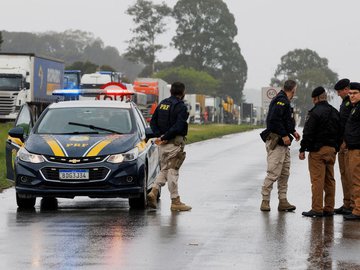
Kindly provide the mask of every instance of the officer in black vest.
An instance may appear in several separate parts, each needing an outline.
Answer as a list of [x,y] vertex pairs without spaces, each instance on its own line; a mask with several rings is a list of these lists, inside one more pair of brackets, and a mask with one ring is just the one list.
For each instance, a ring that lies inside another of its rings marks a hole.
[[299,156],[300,160],[305,160],[305,151],[309,152],[308,158],[309,160],[308,165],[311,179],[312,203],[312,207],[310,211],[303,212],[302,215],[312,217],[332,216],[334,214],[335,194],[334,166],[336,158],[336,153],[339,149],[341,144],[341,129],[339,112],[327,102],[327,95],[325,90],[321,85],[312,91],[312,99],[314,106],[309,112],[306,119],[303,131],[303,138],[301,142],[301,147],[299,151]]
[[171,206],[171,211],[187,211],[191,209],[191,207],[181,202],[178,192],[178,186],[179,170],[185,158],[186,154],[184,151],[185,143],[184,141],[188,131],[188,127],[187,120],[189,115],[187,111],[187,108],[183,101],[185,94],[185,85],[179,81],[172,84],[170,89],[171,97],[164,99],[157,107],[151,119],[150,125],[155,135],[158,137],[155,141],[159,146],[160,162],[160,173],[156,179],[151,191],[148,195],[148,205],[153,208],[157,208],[157,199],[160,187],[165,185],[168,181],[168,187],[172,201]]
[[[352,209],[354,206],[354,202],[351,193],[352,187],[352,183],[349,172],[349,163],[348,150],[345,143],[342,138],[342,143],[340,149],[338,153],[338,160],[340,172],[343,191],[343,202],[342,206],[333,210],[337,214],[351,214]],[[340,80],[335,84],[334,88],[337,92],[338,96],[342,97],[342,102],[340,106],[340,119],[342,135],[343,137],[345,129],[345,125],[353,107],[351,103],[350,98],[348,94],[350,89],[350,80],[345,78]]]

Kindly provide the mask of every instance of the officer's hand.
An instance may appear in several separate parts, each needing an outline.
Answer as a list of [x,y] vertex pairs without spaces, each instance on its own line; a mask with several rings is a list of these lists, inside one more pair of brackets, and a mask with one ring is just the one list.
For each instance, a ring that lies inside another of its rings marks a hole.
[[159,145],[164,144],[168,143],[167,142],[167,140],[161,140],[161,136],[160,138],[156,138],[155,140],[155,144]]
[[305,158],[305,152],[299,152],[299,159],[301,160],[305,160],[306,156]]
[[293,134],[294,136],[296,141],[299,141],[301,137],[298,132],[295,131]]
[[291,145],[291,141],[289,137],[290,136],[284,136],[286,137],[282,137],[282,138],[284,145],[288,146]]

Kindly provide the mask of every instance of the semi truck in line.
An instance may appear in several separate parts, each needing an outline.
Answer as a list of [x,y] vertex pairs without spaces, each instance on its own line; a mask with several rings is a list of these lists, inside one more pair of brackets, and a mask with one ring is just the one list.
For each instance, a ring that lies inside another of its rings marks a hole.
[[27,104],[31,110],[35,111],[37,116],[51,103],[60,98],[52,95],[52,90],[63,88],[64,72],[64,63],[60,60],[39,56],[32,53],[8,53],[0,52],[0,120],[15,120],[19,110],[22,105]]
[[143,117],[149,122],[159,102],[166,98],[170,97],[170,85],[165,81],[161,79],[155,78],[137,78],[133,84],[133,89],[137,92],[146,94],[147,98],[147,103],[146,108],[142,109]]
[[80,89],[81,77],[81,71],[79,70],[65,70],[64,73],[64,89]]
[[104,85],[111,82],[120,83],[122,82],[122,73],[118,72],[108,71],[98,71],[94,73],[84,74],[82,75],[81,80],[80,88],[85,89],[98,89],[102,87]]

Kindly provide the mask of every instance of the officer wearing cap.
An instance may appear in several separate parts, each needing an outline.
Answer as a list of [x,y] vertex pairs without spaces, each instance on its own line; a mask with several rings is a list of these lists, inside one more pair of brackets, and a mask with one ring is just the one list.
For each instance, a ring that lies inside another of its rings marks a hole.
[[[340,116],[338,111],[327,102],[327,97],[325,89],[321,86],[316,88],[312,91],[312,100],[314,107],[308,112],[303,131],[303,138],[300,143],[301,147],[299,153],[299,160],[305,160],[305,151],[309,152],[308,159],[308,165],[311,179],[312,201],[312,206],[311,211],[303,212],[302,215],[310,217],[315,217],[330,216],[334,214],[335,192],[334,165],[336,157],[336,153],[340,146],[341,139],[340,124]],[[325,200],[324,198],[325,191]]]
[[160,163],[160,172],[154,183],[151,191],[148,195],[148,205],[153,208],[157,208],[157,199],[160,187],[165,185],[166,181],[168,184],[171,200],[171,211],[187,211],[191,209],[191,207],[181,202],[178,190],[179,169],[185,159],[185,154],[184,150],[185,144],[184,140],[188,130],[187,120],[189,115],[187,111],[187,108],[183,101],[185,94],[185,85],[180,82],[174,82],[170,88],[171,97],[167,98],[160,102],[155,111],[151,120],[150,125],[154,133],[158,137],[155,142],[159,145]]
[[344,137],[346,145],[348,149],[349,163],[349,169],[350,177],[352,181],[352,196],[355,204],[351,214],[347,215],[344,215],[345,220],[360,220],[360,83],[356,82],[351,82],[349,92],[350,100],[353,105],[350,115],[346,123],[345,128]]
[[[352,209],[354,205],[351,195],[352,184],[349,173],[348,151],[342,137],[342,143],[339,150],[338,155],[338,160],[341,178],[343,193],[343,205],[340,207],[333,210],[337,214],[350,214]],[[350,89],[350,80],[345,78],[340,80],[335,84],[334,88],[337,92],[338,96],[342,97],[342,102],[340,106],[340,119],[342,135],[343,138],[345,127],[345,125],[350,114],[352,107],[348,93]]]

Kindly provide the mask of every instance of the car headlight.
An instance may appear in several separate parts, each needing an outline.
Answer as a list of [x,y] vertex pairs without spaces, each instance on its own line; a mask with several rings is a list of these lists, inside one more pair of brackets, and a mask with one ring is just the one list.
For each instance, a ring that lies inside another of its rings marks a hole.
[[19,159],[25,162],[36,163],[41,163],[45,161],[42,155],[33,154],[29,152],[23,147],[18,151],[17,157],[18,156]]
[[109,157],[107,161],[111,163],[118,163],[135,160],[136,159],[138,158],[138,154],[139,152],[137,147],[125,153],[118,154],[112,155]]

